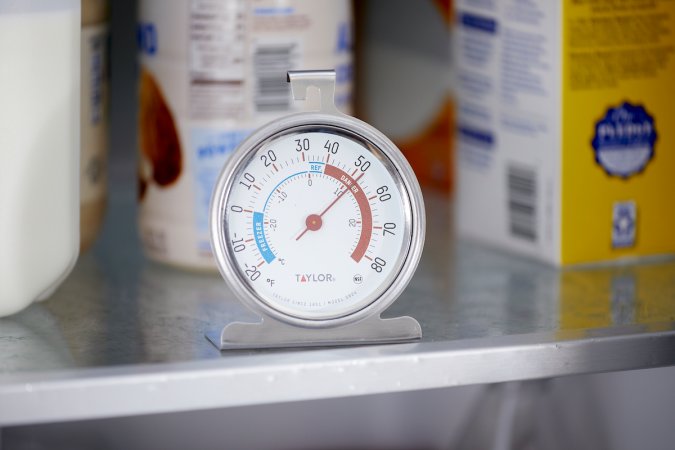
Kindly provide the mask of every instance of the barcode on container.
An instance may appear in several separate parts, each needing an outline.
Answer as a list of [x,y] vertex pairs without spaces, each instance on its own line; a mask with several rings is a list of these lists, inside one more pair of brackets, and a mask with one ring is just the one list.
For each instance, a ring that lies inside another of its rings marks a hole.
[[298,56],[298,43],[282,43],[274,44],[268,43],[256,46],[253,55],[253,60],[255,79],[254,104],[257,112],[267,112],[288,111],[290,107],[290,90],[287,81],[287,71],[293,69]]
[[526,167],[512,165],[507,168],[509,229],[512,236],[535,242],[537,239],[537,182],[536,173],[534,169]]

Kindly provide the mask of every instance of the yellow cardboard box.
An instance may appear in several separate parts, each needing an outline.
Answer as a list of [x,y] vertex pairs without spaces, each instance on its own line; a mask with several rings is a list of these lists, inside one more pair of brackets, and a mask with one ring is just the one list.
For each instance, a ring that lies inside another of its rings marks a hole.
[[666,0],[534,0],[529,2],[461,0],[457,2],[459,90],[458,123],[458,228],[460,232],[554,264],[578,264],[675,252],[675,2]]

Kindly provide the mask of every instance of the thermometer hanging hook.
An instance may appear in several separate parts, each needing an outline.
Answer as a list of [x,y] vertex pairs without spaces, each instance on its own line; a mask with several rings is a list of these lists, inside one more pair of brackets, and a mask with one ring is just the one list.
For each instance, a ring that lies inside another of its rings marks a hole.
[[291,85],[291,89],[293,97],[296,101],[303,101],[307,99],[307,92],[310,87],[316,87],[320,92],[321,106],[319,112],[342,115],[335,105],[336,79],[336,74],[335,70],[307,70],[305,71],[287,71],[287,80]]

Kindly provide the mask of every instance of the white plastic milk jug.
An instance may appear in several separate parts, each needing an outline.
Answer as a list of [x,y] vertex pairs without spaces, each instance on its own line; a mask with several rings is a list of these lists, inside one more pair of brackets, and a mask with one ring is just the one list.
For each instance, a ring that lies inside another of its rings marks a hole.
[[70,272],[77,258],[79,242],[79,146],[80,0],[0,0],[0,317],[18,312],[33,302],[48,297]]

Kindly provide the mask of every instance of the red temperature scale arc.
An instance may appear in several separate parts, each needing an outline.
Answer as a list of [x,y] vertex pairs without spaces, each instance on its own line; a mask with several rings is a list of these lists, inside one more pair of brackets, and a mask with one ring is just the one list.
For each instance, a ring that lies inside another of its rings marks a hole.
[[372,232],[372,213],[368,199],[358,183],[358,181],[363,175],[363,173],[356,179],[334,165],[325,164],[324,173],[340,182],[345,188],[320,214],[310,214],[306,220],[306,229],[295,239],[298,240],[308,231],[316,231],[320,229],[322,225],[322,216],[331,208],[348,192],[352,193],[359,207],[362,221],[361,234],[357,245],[352,253],[351,258],[358,263],[364,256],[370,243]]
[[[349,191],[354,197],[360,210],[362,226],[359,240],[350,257],[358,263],[362,260],[370,244],[373,223],[371,206],[365,193],[357,182],[364,174],[362,173],[357,179],[335,166],[318,162],[309,162],[310,165],[324,164],[323,173],[333,178],[343,185],[344,189],[322,212],[310,214],[305,221],[306,228],[296,237],[297,241],[309,231],[317,231],[321,228],[323,221],[322,217],[329,210]],[[277,257],[271,251],[267,242],[263,228],[263,214],[255,212],[253,221],[254,235],[258,249],[267,263],[271,263]],[[305,170],[290,176],[286,179],[307,173]],[[308,172],[322,172],[319,170],[312,170]]]

